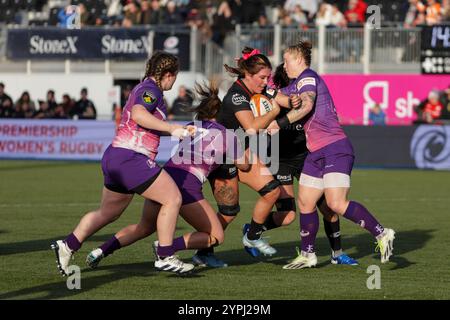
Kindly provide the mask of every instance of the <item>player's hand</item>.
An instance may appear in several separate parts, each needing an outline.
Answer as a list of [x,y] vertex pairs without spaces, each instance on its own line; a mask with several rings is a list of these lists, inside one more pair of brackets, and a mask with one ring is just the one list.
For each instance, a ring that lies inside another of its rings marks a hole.
[[268,134],[273,135],[277,133],[280,129],[279,125],[278,124],[276,121],[277,120],[273,120],[269,125],[267,128],[267,130]]
[[280,110],[280,106],[279,105],[276,101],[275,99],[271,99],[270,101],[272,105],[272,110],[275,114],[275,116],[279,114]]
[[295,109],[300,107],[302,102],[301,98],[297,95],[293,94],[294,95],[290,95],[290,101],[292,108],[294,108]]
[[197,128],[196,126],[188,125],[189,126],[184,126],[177,124],[170,124],[170,134],[175,137],[179,138],[181,140],[185,138],[186,137],[195,135]]

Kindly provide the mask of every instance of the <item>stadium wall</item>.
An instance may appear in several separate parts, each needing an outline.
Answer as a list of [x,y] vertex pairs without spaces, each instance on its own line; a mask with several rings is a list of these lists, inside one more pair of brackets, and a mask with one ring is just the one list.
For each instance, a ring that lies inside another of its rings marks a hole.
[[[100,160],[104,151],[111,142],[115,133],[115,123],[111,121],[97,121],[81,120],[77,121],[63,120],[8,120],[0,119],[0,158],[9,159]],[[357,167],[408,168],[413,168],[443,170],[450,170],[450,126],[422,125],[420,126],[345,126],[344,129],[352,142],[355,150]],[[178,141],[171,137],[162,137],[160,148],[157,160],[163,162],[168,160]]]

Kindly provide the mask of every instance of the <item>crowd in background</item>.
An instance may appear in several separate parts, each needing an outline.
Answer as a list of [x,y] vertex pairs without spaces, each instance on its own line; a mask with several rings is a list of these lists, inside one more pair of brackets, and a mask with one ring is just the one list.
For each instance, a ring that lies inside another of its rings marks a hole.
[[28,91],[24,91],[19,98],[15,101],[5,92],[5,85],[0,82],[0,118],[35,119],[89,119],[94,120],[98,117],[94,103],[88,99],[88,92],[86,88],[81,89],[80,98],[75,100],[67,94],[63,94],[61,100],[57,101],[54,90],[49,89],[45,100],[37,100],[37,104],[31,97]]
[[[9,1],[13,3],[3,13],[0,9],[0,22],[27,25],[57,25],[64,28],[69,27],[74,23],[74,15],[78,13],[80,27],[105,25],[125,27],[148,25],[178,25],[191,26],[196,25],[205,38],[211,39],[221,45],[227,32],[233,29],[236,24],[253,24],[262,28],[278,23],[284,26],[306,29],[322,24],[331,27],[343,28],[362,25],[372,12],[367,13],[368,5],[375,4],[381,7],[382,22],[395,22],[405,27],[450,22],[450,0],[273,0],[155,0],[0,0],[0,7]],[[19,4],[34,1],[34,8],[26,8]],[[30,18],[22,19],[18,12]],[[5,15],[14,16],[8,20]],[[32,9],[43,12],[34,13]]]

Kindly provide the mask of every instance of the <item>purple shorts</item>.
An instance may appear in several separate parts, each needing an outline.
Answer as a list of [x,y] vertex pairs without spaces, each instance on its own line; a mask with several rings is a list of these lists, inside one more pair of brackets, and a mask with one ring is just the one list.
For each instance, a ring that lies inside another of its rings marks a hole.
[[110,146],[106,150],[102,159],[102,169],[104,177],[104,184],[106,188],[112,191],[125,194],[142,193],[154,182],[161,172],[161,168],[151,159],[144,155],[128,149]]
[[163,169],[170,175],[177,185],[181,193],[182,197],[182,205],[186,205],[192,203],[197,202],[205,198],[202,191],[202,182],[194,175],[185,170],[178,168],[168,166]]
[[344,138],[328,145],[307,155],[302,172],[304,174],[318,178],[323,178],[323,175],[330,173],[342,173],[350,176],[353,167],[354,159],[354,155],[353,148],[348,138]]

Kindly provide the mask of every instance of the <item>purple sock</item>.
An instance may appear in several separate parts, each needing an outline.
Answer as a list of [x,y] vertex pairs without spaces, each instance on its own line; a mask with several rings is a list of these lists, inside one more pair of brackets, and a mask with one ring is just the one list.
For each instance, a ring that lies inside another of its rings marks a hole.
[[354,201],[350,201],[347,209],[344,215],[344,217],[350,220],[359,225],[367,230],[375,237],[381,234],[384,230],[383,226],[379,223],[371,213],[362,205]]
[[79,241],[73,233],[72,233],[68,235],[64,241],[66,243],[70,250],[71,250],[74,252],[78,251],[81,247],[81,243]]
[[173,240],[173,248],[175,252],[179,251],[187,249],[186,248],[186,246],[183,235]]
[[158,245],[157,250],[157,255],[162,258],[163,258],[174,255],[175,251],[173,245],[165,246]]
[[308,253],[312,253],[315,252],[315,243],[316,237],[319,227],[319,219],[318,214],[316,209],[313,212],[305,214],[303,213],[300,214],[300,224],[301,246],[301,250]]
[[101,251],[102,250],[105,257],[111,254],[116,250],[120,249],[121,247],[121,245],[118,239],[114,236],[100,246]]

